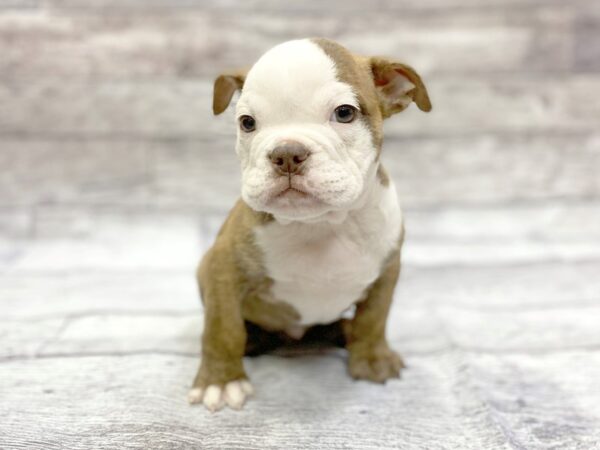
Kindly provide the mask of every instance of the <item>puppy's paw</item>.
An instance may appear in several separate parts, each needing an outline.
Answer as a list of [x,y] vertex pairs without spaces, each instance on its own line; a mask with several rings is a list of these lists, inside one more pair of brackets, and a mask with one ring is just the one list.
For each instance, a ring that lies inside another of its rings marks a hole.
[[227,382],[223,387],[215,384],[203,388],[199,387],[192,388],[188,394],[188,402],[191,404],[203,403],[206,408],[211,412],[215,412],[221,409],[226,405],[233,409],[240,410],[243,406],[247,398],[253,394],[253,388],[249,381],[244,379]]
[[390,378],[399,378],[401,369],[405,366],[400,356],[385,344],[379,346],[358,348],[350,350],[349,365],[349,371],[351,376],[356,379],[363,379],[379,383],[383,383]]

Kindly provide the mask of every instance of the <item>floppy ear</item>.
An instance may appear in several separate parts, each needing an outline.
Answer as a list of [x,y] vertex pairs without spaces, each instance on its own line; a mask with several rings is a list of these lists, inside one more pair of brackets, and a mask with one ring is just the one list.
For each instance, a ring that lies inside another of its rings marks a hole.
[[216,78],[214,83],[213,98],[213,111],[214,115],[220,114],[226,110],[230,103],[235,91],[242,89],[245,79],[247,71],[245,70],[239,70],[239,71],[222,74]]
[[380,108],[384,118],[390,117],[393,114],[401,111],[408,107],[410,103],[414,101],[421,110],[426,112],[430,111],[432,107],[426,88],[417,72],[411,67],[405,64],[388,60],[380,57],[371,57],[370,64],[372,73],[379,100]]

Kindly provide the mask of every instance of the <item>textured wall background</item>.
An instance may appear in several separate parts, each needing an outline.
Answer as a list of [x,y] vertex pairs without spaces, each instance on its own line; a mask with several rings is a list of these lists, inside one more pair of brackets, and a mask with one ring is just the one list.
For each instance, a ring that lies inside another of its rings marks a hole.
[[[289,2],[165,0],[0,0],[0,447],[52,448],[147,447],[258,448],[600,448],[600,117],[600,4],[593,0],[449,0]],[[387,122],[384,160],[404,204],[408,230],[403,277],[387,332],[410,366],[402,380],[381,388],[347,380],[341,354],[335,352],[296,358],[261,357],[247,362],[258,396],[243,413],[224,412],[214,417],[185,404],[185,393],[196,369],[201,319],[192,273],[194,266],[239,192],[239,170],[233,149],[235,129],[231,112],[215,119],[210,113],[212,81],[221,70],[251,64],[263,51],[286,39],[320,35],[338,40],[358,53],[397,56],[420,70],[435,106],[430,115],[413,108]]]

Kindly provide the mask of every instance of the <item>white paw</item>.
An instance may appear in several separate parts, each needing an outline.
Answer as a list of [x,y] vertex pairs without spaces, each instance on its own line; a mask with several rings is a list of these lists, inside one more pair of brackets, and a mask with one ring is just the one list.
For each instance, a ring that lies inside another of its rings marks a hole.
[[202,388],[195,388],[191,389],[188,395],[188,400],[190,404],[202,403],[212,412],[218,411],[226,405],[234,409],[238,410],[242,408],[247,398],[253,394],[253,390],[252,386],[248,380],[236,380],[228,383],[223,387],[216,385],[210,385],[204,389]]

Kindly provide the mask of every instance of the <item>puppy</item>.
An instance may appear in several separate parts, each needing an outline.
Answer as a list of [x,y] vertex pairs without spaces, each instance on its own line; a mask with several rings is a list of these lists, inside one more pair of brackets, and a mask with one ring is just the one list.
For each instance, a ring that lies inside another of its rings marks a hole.
[[323,39],[303,39],[280,44],[263,55],[249,71],[219,75],[214,84],[213,112],[217,116],[227,108],[236,90],[242,91],[236,106],[237,129],[236,149],[242,168],[242,196],[225,221],[214,244],[201,261],[197,274],[205,315],[201,364],[188,398],[191,403],[202,403],[212,412],[226,405],[238,410],[253,391],[243,367],[243,356],[271,350],[279,344],[302,340],[324,340],[347,348],[350,376],[381,383],[399,375],[403,360],[386,343],[385,326],[400,268],[400,251],[403,239],[403,222],[394,185],[380,162],[383,133],[382,121],[414,103],[424,112],[432,107],[421,77],[409,66],[386,58],[356,56],[337,43]]

